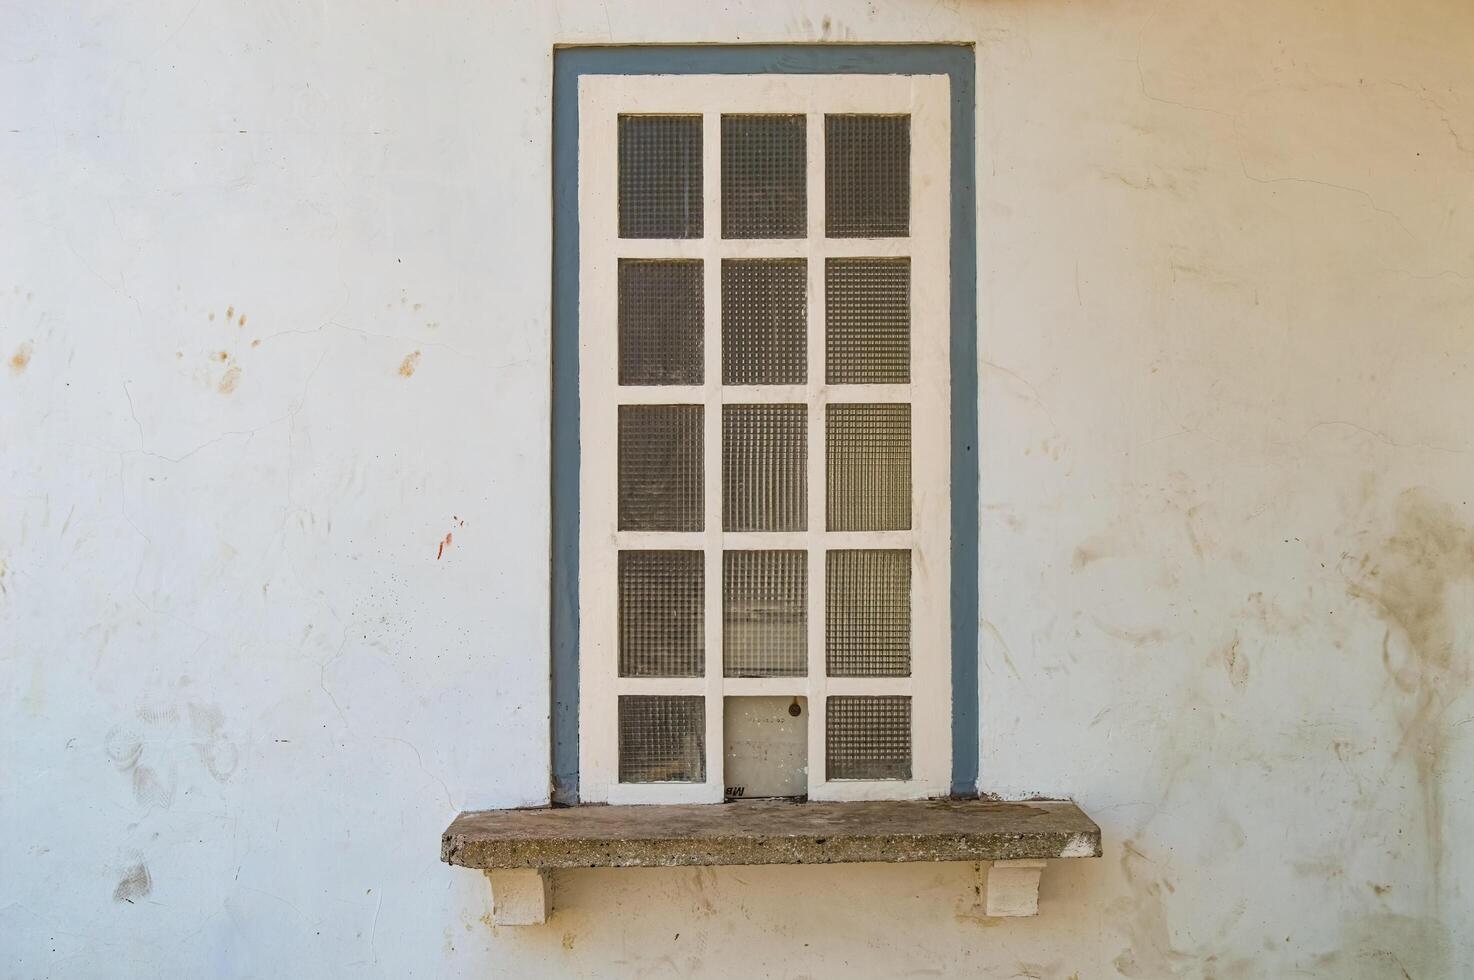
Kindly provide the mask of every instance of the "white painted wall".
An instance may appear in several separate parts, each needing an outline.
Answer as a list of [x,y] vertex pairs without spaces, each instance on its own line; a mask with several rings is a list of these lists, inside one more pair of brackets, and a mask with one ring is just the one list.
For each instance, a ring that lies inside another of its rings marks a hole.
[[[18,977],[798,976],[943,974],[994,977],[1454,977],[1474,973],[1474,804],[1474,412],[1474,8],[1459,0],[902,3],[270,3],[174,0],[150,4],[5,4],[0,15],[0,512],[0,973]],[[438,863],[438,833],[459,808],[537,803],[545,797],[550,48],[556,41],[976,40],[979,60],[984,789],[1074,796],[1104,827],[1107,857],[1049,871],[1038,920],[977,919],[964,866],[604,871],[567,875],[549,928],[490,930],[484,881]]]

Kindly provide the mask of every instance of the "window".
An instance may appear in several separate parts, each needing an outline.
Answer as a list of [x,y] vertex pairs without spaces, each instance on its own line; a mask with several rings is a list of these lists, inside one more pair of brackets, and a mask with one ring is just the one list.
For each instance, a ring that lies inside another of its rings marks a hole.
[[[948,75],[589,75],[578,86],[578,769],[583,802],[717,802],[746,788],[832,800],[943,796],[953,778],[952,483],[951,104]],[[767,754],[782,771],[765,772],[752,747]]]

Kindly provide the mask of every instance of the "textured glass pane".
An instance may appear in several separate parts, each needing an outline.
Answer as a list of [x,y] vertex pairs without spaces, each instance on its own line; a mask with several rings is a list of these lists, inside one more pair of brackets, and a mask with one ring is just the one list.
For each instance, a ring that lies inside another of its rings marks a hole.
[[618,191],[619,233],[622,238],[700,238],[703,233],[702,159],[702,118],[698,116],[656,116],[620,115],[618,123]]
[[723,115],[722,120],[722,238],[798,238],[806,235],[806,117],[802,115]]
[[723,554],[723,644],[725,677],[798,676],[806,674],[807,625],[807,553],[802,551],[728,551]]
[[910,675],[911,597],[911,553],[905,550],[836,550],[827,552],[826,603],[826,637],[827,671],[830,677],[893,677]]
[[620,259],[619,264],[618,303],[619,385],[699,385],[703,382],[704,308],[703,261]]
[[910,177],[910,116],[830,115],[826,117],[826,236],[834,238],[871,237],[903,237],[909,235]]
[[704,671],[704,554],[699,551],[620,551],[618,557],[619,671],[620,677],[664,677],[701,676]]
[[705,700],[699,696],[620,696],[618,700],[619,778],[620,783],[677,782],[705,782]]
[[723,383],[731,385],[800,384],[806,381],[806,259],[723,260],[722,266],[722,313]]
[[833,258],[826,260],[826,381],[831,384],[908,383],[910,379],[910,258]]
[[742,404],[723,406],[723,525],[725,531],[790,531],[806,529],[807,406],[799,404],[746,405]]
[[703,530],[704,496],[703,465],[703,405],[620,405],[619,410],[618,465],[618,525],[621,530],[694,531]]
[[831,780],[852,779],[911,779],[911,698],[902,696],[832,696],[827,699],[826,734],[826,777]]
[[911,424],[909,403],[885,403],[881,404],[830,404],[827,417],[827,529],[833,531],[905,530],[911,528]]

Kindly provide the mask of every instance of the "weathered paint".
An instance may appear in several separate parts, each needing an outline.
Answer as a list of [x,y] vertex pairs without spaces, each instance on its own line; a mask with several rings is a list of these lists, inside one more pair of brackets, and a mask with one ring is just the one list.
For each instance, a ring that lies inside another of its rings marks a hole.
[[[1474,9],[1450,2],[1024,3],[457,4],[237,5],[168,0],[148,5],[22,4],[0,21],[0,746],[0,974],[69,977],[898,976],[1443,978],[1474,975],[1468,915],[1474,834],[1471,657],[1474,452],[1469,421],[1474,280]],[[562,873],[548,926],[493,931],[485,877],[439,863],[437,838],[460,809],[542,804],[547,797],[552,44],[614,42],[967,41],[977,42],[981,767],[988,793],[1070,795],[1102,825],[1106,856],[1047,869],[1037,917],[991,921],[958,897],[977,885],[971,864],[582,870]]]

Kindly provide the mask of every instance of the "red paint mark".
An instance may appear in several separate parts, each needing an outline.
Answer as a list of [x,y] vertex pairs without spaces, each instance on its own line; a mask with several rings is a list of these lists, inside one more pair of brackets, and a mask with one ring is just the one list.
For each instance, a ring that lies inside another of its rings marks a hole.
[[443,555],[445,549],[452,544],[452,534],[448,532],[442,542],[441,542],[437,551],[437,560],[440,560]]

